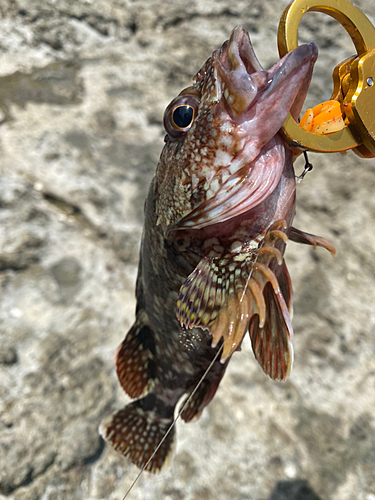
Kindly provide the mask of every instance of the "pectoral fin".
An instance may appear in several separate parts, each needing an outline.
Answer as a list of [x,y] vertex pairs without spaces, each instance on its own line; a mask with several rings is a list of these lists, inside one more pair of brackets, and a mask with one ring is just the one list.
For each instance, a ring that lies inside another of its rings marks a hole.
[[282,294],[289,312],[290,317],[292,317],[292,312],[293,308],[292,304],[293,294],[291,279],[284,259],[282,265],[277,267],[275,271],[275,275],[276,275],[280,288]]
[[283,306],[282,311],[289,319],[289,312],[283,296],[284,293],[287,301],[291,306],[291,287],[289,274],[284,272],[281,289],[275,274],[270,268],[270,263],[276,261],[282,269],[283,263],[282,253],[274,246],[278,242],[287,242],[287,237],[285,233],[286,226],[285,222],[277,222],[269,230],[259,248],[250,250],[248,249],[236,254],[228,254],[219,256],[213,251],[203,258],[181,287],[177,303],[177,317],[181,325],[187,328],[197,327],[209,330],[212,336],[212,346],[215,347],[223,337],[223,349],[220,362],[225,362],[240,345],[251,319],[256,315],[260,329],[265,325],[268,315],[264,292],[265,285],[270,282],[274,290],[278,290]]
[[260,327],[259,319],[255,315],[252,319],[249,326],[249,330],[253,351],[256,358],[264,372],[273,380],[285,380],[291,371],[293,362],[293,352],[292,339],[293,333],[290,318],[286,304],[280,290],[274,289],[272,283],[268,282],[265,286],[263,292],[266,305],[266,318],[263,327]]

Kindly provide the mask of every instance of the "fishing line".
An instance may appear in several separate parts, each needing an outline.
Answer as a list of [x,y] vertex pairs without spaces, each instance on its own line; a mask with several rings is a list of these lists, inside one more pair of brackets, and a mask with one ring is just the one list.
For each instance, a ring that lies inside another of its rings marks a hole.
[[125,494],[122,500],[125,500],[145,470],[156,454],[171,431],[182,413],[191,400],[201,384],[204,380],[219,356],[223,348],[223,344],[222,344],[211,362],[199,381],[179,411],[177,415],[159,443],[146,463],[142,468]]

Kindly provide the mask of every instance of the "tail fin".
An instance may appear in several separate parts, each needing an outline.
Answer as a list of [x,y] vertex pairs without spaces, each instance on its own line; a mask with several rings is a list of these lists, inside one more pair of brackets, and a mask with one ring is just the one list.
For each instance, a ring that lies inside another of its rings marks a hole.
[[152,393],[143,398],[133,402],[103,420],[100,426],[99,431],[103,438],[117,451],[130,459],[132,463],[142,468],[147,464],[145,470],[154,473],[158,472],[168,463],[173,451],[175,432],[174,427],[167,435],[151,461],[147,463],[173,423],[174,407],[167,406]]

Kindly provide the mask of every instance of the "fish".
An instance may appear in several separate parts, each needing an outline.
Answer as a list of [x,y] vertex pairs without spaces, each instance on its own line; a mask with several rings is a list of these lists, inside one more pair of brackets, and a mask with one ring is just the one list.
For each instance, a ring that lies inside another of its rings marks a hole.
[[99,431],[107,443],[137,466],[150,472],[158,472],[170,461],[175,441],[174,416],[177,403],[182,399],[181,417],[186,423],[197,419],[215,395],[233,353],[240,349],[245,333],[249,332],[254,355],[263,371],[273,380],[286,380],[293,365],[292,286],[284,255],[288,240],[326,248],[334,255],[334,247],[323,238],[298,230],[292,226],[296,201],[292,148],[285,142],[279,132],[289,112],[297,119],[308,89],[317,55],[317,46],[313,42],[300,46],[285,56],[268,70],[264,70],[254,53],[248,32],[241,26],[236,26],[223,46],[215,51],[194,77],[192,85],[182,91],[167,107],[164,115],[165,143],[145,204],[145,217],[136,287],[136,320],[116,352],[115,363],[118,380],[125,392],[133,401],[103,420]]

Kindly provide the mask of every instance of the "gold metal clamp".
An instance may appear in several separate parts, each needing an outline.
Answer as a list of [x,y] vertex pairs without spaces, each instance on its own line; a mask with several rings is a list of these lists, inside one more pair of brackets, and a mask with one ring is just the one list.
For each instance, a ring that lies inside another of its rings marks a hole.
[[337,65],[333,71],[334,90],[330,102],[335,101],[339,103],[339,109],[342,116],[342,125],[341,129],[325,135],[308,131],[297,124],[289,113],[282,130],[285,139],[297,149],[321,152],[337,152],[351,149],[360,156],[370,158],[375,157],[375,28],[363,12],[347,0],[294,0],[284,11],[279,24],[278,35],[278,43],[280,58],[298,46],[298,29],[302,18],[305,13],[314,11],[324,13],[334,18],[346,29],[354,44],[357,54]]

